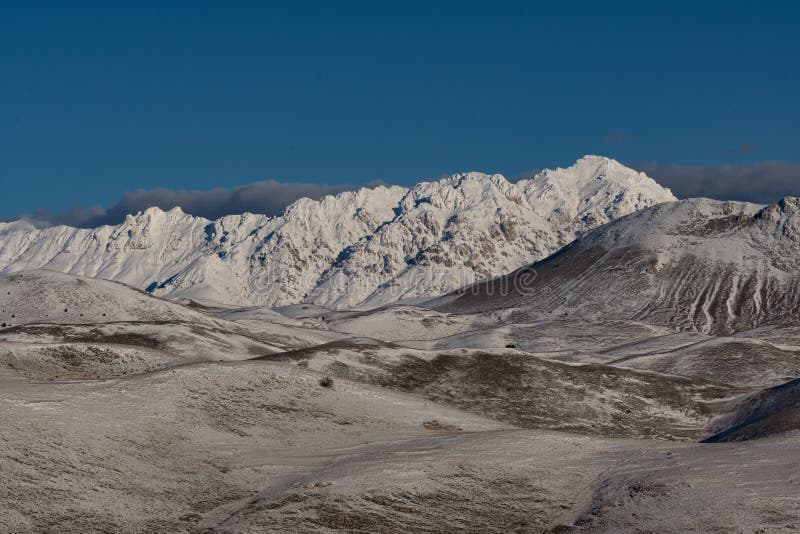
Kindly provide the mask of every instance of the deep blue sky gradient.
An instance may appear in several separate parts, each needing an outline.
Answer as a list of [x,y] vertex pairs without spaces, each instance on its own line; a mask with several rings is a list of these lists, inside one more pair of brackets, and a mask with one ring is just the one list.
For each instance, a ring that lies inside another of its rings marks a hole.
[[111,205],[126,191],[137,188],[206,189],[268,179],[355,185],[378,179],[401,185],[455,171],[478,170],[513,175],[536,168],[569,164],[584,153],[607,154],[631,165],[658,162],[685,165],[712,165],[770,160],[800,162],[800,77],[797,3],[715,2],[319,2],[58,2],[1,2],[0,19],[0,217],[72,205]]

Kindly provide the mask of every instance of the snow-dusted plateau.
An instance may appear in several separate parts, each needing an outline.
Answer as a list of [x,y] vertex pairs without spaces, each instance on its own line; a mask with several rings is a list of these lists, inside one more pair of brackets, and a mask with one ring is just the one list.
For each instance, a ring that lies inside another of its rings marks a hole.
[[465,173],[410,187],[380,187],[293,203],[278,217],[244,213],[210,221],[179,210],[148,209],[116,225],[96,228],[36,227],[25,220],[0,224],[0,532],[499,532],[790,532],[800,527],[800,200],[786,197],[769,206],[704,199],[678,199],[650,178],[608,158],[586,156],[567,169],[546,170],[514,183],[497,174]]

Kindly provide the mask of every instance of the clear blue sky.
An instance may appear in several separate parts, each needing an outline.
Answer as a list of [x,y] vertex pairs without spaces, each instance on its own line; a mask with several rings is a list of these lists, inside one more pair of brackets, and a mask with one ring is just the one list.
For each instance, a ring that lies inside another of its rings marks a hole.
[[674,2],[344,2],[21,2],[2,2],[0,8],[0,217],[70,205],[111,205],[126,191],[138,188],[205,189],[264,180],[360,184],[377,179],[404,184],[454,171],[479,170],[515,174],[543,166],[566,165],[584,153],[606,154],[631,164],[653,162],[696,166],[774,160],[797,162],[800,145],[800,38],[796,35],[800,12],[796,3]]

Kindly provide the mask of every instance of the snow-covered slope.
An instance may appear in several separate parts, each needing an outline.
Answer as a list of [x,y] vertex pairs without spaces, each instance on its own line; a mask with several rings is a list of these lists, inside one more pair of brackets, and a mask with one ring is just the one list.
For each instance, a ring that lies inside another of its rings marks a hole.
[[520,322],[545,317],[582,315],[628,319],[713,334],[738,332],[763,325],[800,319],[800,199],[786,198],[770,206],[699,199],[666,203],[626,216],[592,232],[546,260],[474,288],[465,294],[442,299],[441,306],[449,310],[486,310],[518,307]]
[[178,304],[156,298],[144,292],[111,281],[69,275],[52,271],[39,270],[0,275],[0,325],[13,326],[36,323],[83,324],[98,324],[124,321],[189,322],[200,325],[213,324],[213,320],[200,313]]
[[321,200],[299,199],[278,218],[246,213],[211,221],[183,213],[178,207],[167,212],[154,208],[127,218],[122,224],[85,230],[61,226],[39,230],[22,221],[0,225],[0,273],[42,268],[123,282],[161,296],[182,297],[243,305],[276,306],[307,302],[339,308],[360,305],[374,306],[394,301],[441,294],[482,279],[503,274],[554,252],[582,233],[628,213],[674,199],[672,193],[644,175],[607,158],[587,155],[570,168],[544,171],[531,179],[512,183],[500,175],[465,173],[411,187],[379,187],[325,197]]

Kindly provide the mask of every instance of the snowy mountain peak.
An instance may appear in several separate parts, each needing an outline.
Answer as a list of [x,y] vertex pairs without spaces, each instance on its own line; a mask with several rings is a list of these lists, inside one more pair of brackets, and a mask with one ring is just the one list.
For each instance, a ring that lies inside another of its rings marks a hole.
[[18,232],[28,232],[36,230],[37,227],[29,221],[24,219],[21,219],[8,222],[0,222],[0,235],[5,233]]
[[591,155],[586,155],[579,159],[571,166],[567,168],[545,169],[530,180],[542,188],[546,183],[564,189],[594,187],[593,182],[600,182],[644,190],[670,200],[676,200],[670,190],[660,185],[644,173],[625,166],[613,159],[607,157]]
[[629,168],[612,159],[588,154],[566,169],[545,170],[530,179],[517,182],[528,198],[544,213],[548,221],[569,235],[577,235],[627,214],[655,204],[677,200],[669,189],[661,186],[645,174]]
[[306,302],[338,307],[373,305],[440,294],[481,279],[502,274],[550,254],[587,231],[616,218],[674,198],[670,192],[647,177],[608,158],[586,156],[567,169],[546,170],[531,179],[512,183],[499,174],[460,173],[410,187],[380,186],[326,196],[319,200],[302,198],[289,205],[279,217],[256,214],[229,215],[214,221],[188,215],[178,208],[166,211],[153,207],[128,217],[121,224],[93,229],[58,227],[37,230],[21,223],[0,225],[0,273],[39,268],[120,281],[159,295],[242,304],[281,305]]

